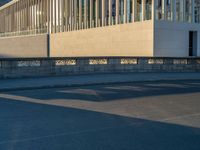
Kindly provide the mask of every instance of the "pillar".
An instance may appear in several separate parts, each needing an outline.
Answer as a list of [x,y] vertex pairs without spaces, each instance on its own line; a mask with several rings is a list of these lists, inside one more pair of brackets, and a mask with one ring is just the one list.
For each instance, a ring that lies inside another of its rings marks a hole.
[[127,0],[124,0],[124,21],[123,19],[124,23],[127,23]]
[[99,13],[99,0],[96,0],[96,15],[95,13],[96,17],[96,22],[95,20],[96,24],[96,27],[98,27]]
[[105,0],[102,0],[102,19],[101,17],[102,22],[102,26],[106,25],[105,24]]
[[95,0],[90,0],[90,29],[92,27],[93,17],[93,3],[94,5],[93,1]]
[[166,18],[166,0],[162,0],[162,19],[165,20]]
[[137,5],[136,0],[132,0],[132,22],[135,22],[136,18],[136,11],[137,9],[136,5],[136,3]]
[[109,25],[112,25],[112,0],[109,0]]
[[152,0],[152,14],[151,18],[154,22],[155,21],[155,17],[156,7],[156,1],[158,0]]
[[176,0],[174,0],[172,1],[173,5],[173,10],[172,8],[173,12],[172,10],[173,14],[172,12],[173,18],[174,23],[176,20]]
[[88,10],[87,12],[88,8],[88,4],[87,1],[89,0],[84,0],[84,28],[87,28],[88,20]]
[[53,33],[53,0],[50,0],[49,3],[49,16],[50,14],[49,21],[49,32],[52,33]]
[[82,25],[82,0],[79,0],[79,29],[81,29]]
[[76,31],[77,29],[77,0],[74,0],[74,24]]
[[186,0],[183,0],[183,15],[182,13],[183,17],[183,22],[187,21],[186,20],[186,14],[185,16],[186,12]]
[[65,31],[68,31],[69,17],[69,0],[65,0]]
[[142,0],[142,4],[141,2],[142,8],[142,17],[141,21],[147,20],[146,19],[146,0]]
[[60,9],[61,7],[60,6],[61,0],[58,0],[57,2],[58,8],[57,6],[58,10],[57,12],[58,14],[58,20],[57,18],[58,24],[58,32],[60,32],[61,22],[61,13]]
[[195,23],[195,0],[192,0],[191,3],[191,22],[194,23]]
[[119,24],[119,0],[116,0],[116,18],[115,21],[116,19],[116,24]]
[[74,0],[70,0],[69,3],[69,21],[70,31],[71,31],[73,26],[72,21],[72,1]]

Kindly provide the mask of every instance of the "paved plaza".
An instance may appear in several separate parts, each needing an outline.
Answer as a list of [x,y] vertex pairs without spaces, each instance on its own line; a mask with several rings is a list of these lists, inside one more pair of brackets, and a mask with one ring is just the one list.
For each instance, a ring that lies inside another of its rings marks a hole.
[[59,88],[23,90],[4,92],[0,92],[0,150],[200,150],[200,80],[186,80],[184,81],[159,81],[115,84],[110,84],[87,86]]

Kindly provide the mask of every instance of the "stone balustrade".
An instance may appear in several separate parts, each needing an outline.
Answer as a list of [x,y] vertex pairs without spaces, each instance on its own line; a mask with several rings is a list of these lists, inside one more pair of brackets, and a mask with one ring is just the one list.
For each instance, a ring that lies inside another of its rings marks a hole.
[[15,78],[30,77],[53,76],[75,75],[82,74],[110,73],[115,73],[138,72],[145,72],[143,73],[150,72],[200,72],[200,58],[198,57],[177,58],[165,57],[71,57],[69,58],[15,58],[17,59],[12,58],[8,58],[0,59],[0,78]]

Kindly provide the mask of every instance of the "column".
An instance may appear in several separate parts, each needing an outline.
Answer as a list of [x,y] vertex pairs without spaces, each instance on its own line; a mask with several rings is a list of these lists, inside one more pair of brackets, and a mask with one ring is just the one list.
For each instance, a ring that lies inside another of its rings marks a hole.
[[98,27],[99,14],[99,0],[96,0],[96,27]]
[[82,0],[79,0],[79,29],[83,28],[82,27]]
[[61,23],[60,32],[63,32],[64,30],[64,8],[65,4],[64,6],[64,0],[59,0],[61,1],[60,4],[60,15],[61,13],[60,21]]
[[69,9],[69,19],[70,31],[71,31],[73,26],[72,19],[72,1],[74,0],[70,0]]
[[105,0],[102,0],[102,19],[101,17],[102,21],[102,26],[105,26]]
[[136,0],[132,0],[132,22],[135,22],[136,18],[136,13],[137,9],[136,4],[137,4]]
[[61,22],[61,15],[60,6],[61,0],[58,0],[57,3],[58,6],[57,7],[58,11],[57,9],[58,17],[57,21],[58,23],[58,32],[60,32]]
[[116,24],[119,24],[119,0],[116,0]]
[[90,0],[90,29],[92,27],[93,19],[93,0]]
[[155,21],[155,17],[156,7],[156,1],[158,0],[152,0],[152,16],[151,16],[153,23]]
[[69,17],[69,7],[68,9],[69,5],[69,1],[67,0],[65,0],[65,31],[68,31]]
[[112,25],[112,0],[109,0],[109,25]]
[[57,0],[54,0],[54,32],[57,33]]
[[183,17],[183,22],[187,21],[186,20],[186,14],[185,16],[186,12],[186,2],[187,1],[183,0],[183,15],[182,13]]
[[162,0],[162,19],[165,20],[166,18],[166,0]]
[[[39,18],[38,30],[40,33],[41,25],[41,21],[42,23],[41,18],[42,18],[41,15],[41,0],[39,0],[38,3],[38,20]],[[24,19],[23,18],[23,20],[24,20]]]
[[173,14],[172,12],[173,16],[173,20],[175,23],[176,19],[176,0],[174,0],[173,2],[172,0],[173,6]]
[[87,28],[88,20],[88,10],[87,12],[88,8],[88,5],[87,0],[84,0],[84,28]]
[[46,17],[47,21],[47,33],[50,34],[50,0],[46,0],[46,4],[47,4],[46,8],[46,12],[47,16],[46,14],[47,19]]
[[124,0],[124,23],[127,23],[127,0]]
[[142,14],[142,18],[141,21],[147,20],[146,19],[146,0],[142,0],[142,4],[141,2],[142,8],[142,12],[141,10]]
[[194,23],[195,23],[195,2],[194,1],[196,0],[192,0],[191,3],[191,22]]

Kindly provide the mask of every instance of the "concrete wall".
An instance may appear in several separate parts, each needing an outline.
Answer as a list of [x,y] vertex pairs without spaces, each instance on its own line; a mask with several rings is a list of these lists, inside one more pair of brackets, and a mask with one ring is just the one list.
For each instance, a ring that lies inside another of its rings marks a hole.
[[52,34],[50,36],[50,57],[60,57],[83,56],[153,56],[153,25],[152,21],[145,21],[143,22],[138,22],[134,23],[103,27],[83,30],[68,32]]
[[149,72],[200,72],[200,58],[167,58],[145,57],[102,57],[94,58],[96,57],[88,58],[76,58],[71,57],[69,58],[40,58],[30,59],[32,58],[26,59],[0,59],[0,78],[18,78],[27,77],[50,76],[74,75],[82,74],[111,73],[119,72],[123,73],[130,72],[144,72],[142,73]]
[[26,36],[14,37],[0,38],[0,58],[11,57],[47,57],[47,35],[36,35],[32,36]]
[[176,57],[187,57],[189,54],[189,31],[197,31],[198,33],[198,43],[197,52],[199,57],[200,55],[200,25],[198,24],[178,23],[163,21],[155,21],[154,28],[155,28],[154,33],[154,56]]

